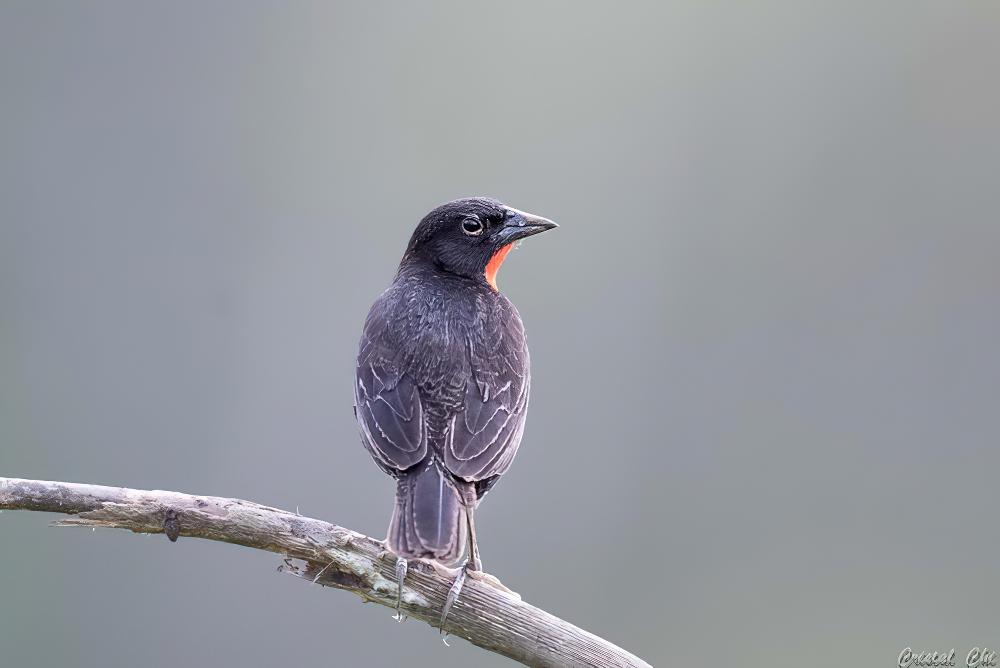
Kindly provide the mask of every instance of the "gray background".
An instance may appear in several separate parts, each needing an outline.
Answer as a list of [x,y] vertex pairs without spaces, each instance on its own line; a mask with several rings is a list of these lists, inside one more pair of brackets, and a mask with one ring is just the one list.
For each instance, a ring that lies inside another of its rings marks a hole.
[[[519,460],[479,513],[485,566],[530,600],[661,665],[893,666],[901,648],[958,650],[1000,645],[997,508],[1000,282],[1000,3],[988,2],[582,4],[578,3],[430,4],[49,2],[5,0],[0,15],[0,475],[96,482],[244,497],[322,517],[379,537],[387,527],[393,487],[362,450],[351,413],[353,355],[366,308],[388,283],[414,223],[436,203],[459,196],[485,193],[562,222],[559,231],[531,240],[507,260],[499,281],[525,319],[534,361],[533,403]],[[277,575],[272,555],[200,541],[48,529],[42,515],[0,514],[0,665],[9,666],[507,665],[460,640],[447,649],[425,624],[393,624],[388,610]]]

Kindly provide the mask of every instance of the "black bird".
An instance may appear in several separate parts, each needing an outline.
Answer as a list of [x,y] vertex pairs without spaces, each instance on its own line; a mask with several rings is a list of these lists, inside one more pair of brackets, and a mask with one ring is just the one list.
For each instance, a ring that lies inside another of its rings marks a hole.
[[506,206],[491,197],[457,199],[433,210],[416,226],[391,286],[374,302],[365,323],[357,358],[355,411],[364,444],[379,467],[397,480],[395,504],[386,544],[396,556],[400,596],[408,559],[426,559],[453,567],[468,555],[442,613],[442,626],[463,582],[466,569],[481,570],[473,510],[511,465],[522,437],[530,387],[529,358],[522,322],[515,306],[497,289],[496,274],[515,242],[557,226],[552,221]]

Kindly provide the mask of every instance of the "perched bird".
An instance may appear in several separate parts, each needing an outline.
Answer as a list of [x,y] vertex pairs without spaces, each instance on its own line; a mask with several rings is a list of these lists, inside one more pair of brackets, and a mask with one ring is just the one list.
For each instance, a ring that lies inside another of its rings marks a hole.
[[514,305],[497,289],[497,271],[517,241],[557,226],[551,221],[504,205],[495,199],[482,197],[456,200],[439,206],[421,220],[411,237],[392,284],[375,302],[366,318],[356,366],[355,412],[365,447],[381,469],[396,479],[395,503],[386,544],[396,556],[400,597],[408,559],[426,559],[453,567],[466,558],[444,608],[441,624],[458,596],[466,570],[481,570],[474,518],[476,506],[510,466],[522,437],[530,387],[529,358],[522,322]]

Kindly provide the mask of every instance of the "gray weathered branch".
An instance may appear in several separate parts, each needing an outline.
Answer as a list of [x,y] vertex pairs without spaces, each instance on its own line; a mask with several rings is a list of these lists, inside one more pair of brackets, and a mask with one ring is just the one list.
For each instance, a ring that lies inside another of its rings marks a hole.
[[[242,500],[162,491],[149,491],[84,484],[17,479],[0,477],[0,508],[64,513],[72,516],[54,523],[59,526],[113,527],[140,533],[165,533],[173,541],[179,536],[209,539],[282,554],[286,557],[285,571],[316,582],[355,593],[365,600],[392,607],[396,606],[395,559],[380,541],[323,521]],[[649,667],[643,660],[606,641],[525,602],[490,575],[476,573],[467,578],[459,599],[450,613],[443,631],[466,639],[476,645],[531,666]],[[455,574],[425,562],[412,562],[406,577],[401,609],[407,615],[438,627],[441,609]]]

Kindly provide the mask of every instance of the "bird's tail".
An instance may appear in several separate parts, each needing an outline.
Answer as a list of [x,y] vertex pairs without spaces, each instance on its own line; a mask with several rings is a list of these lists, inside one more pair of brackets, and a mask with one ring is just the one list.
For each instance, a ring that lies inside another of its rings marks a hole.
[[389,548],[398,556],[405,558],[422,558],[433,559],[450,566],[458,562],[465,546],[467,529],[459,493],[449,476],[439,468],[431,457],[425,462],[402,474],[397,481],[396,501],[387,539]]

